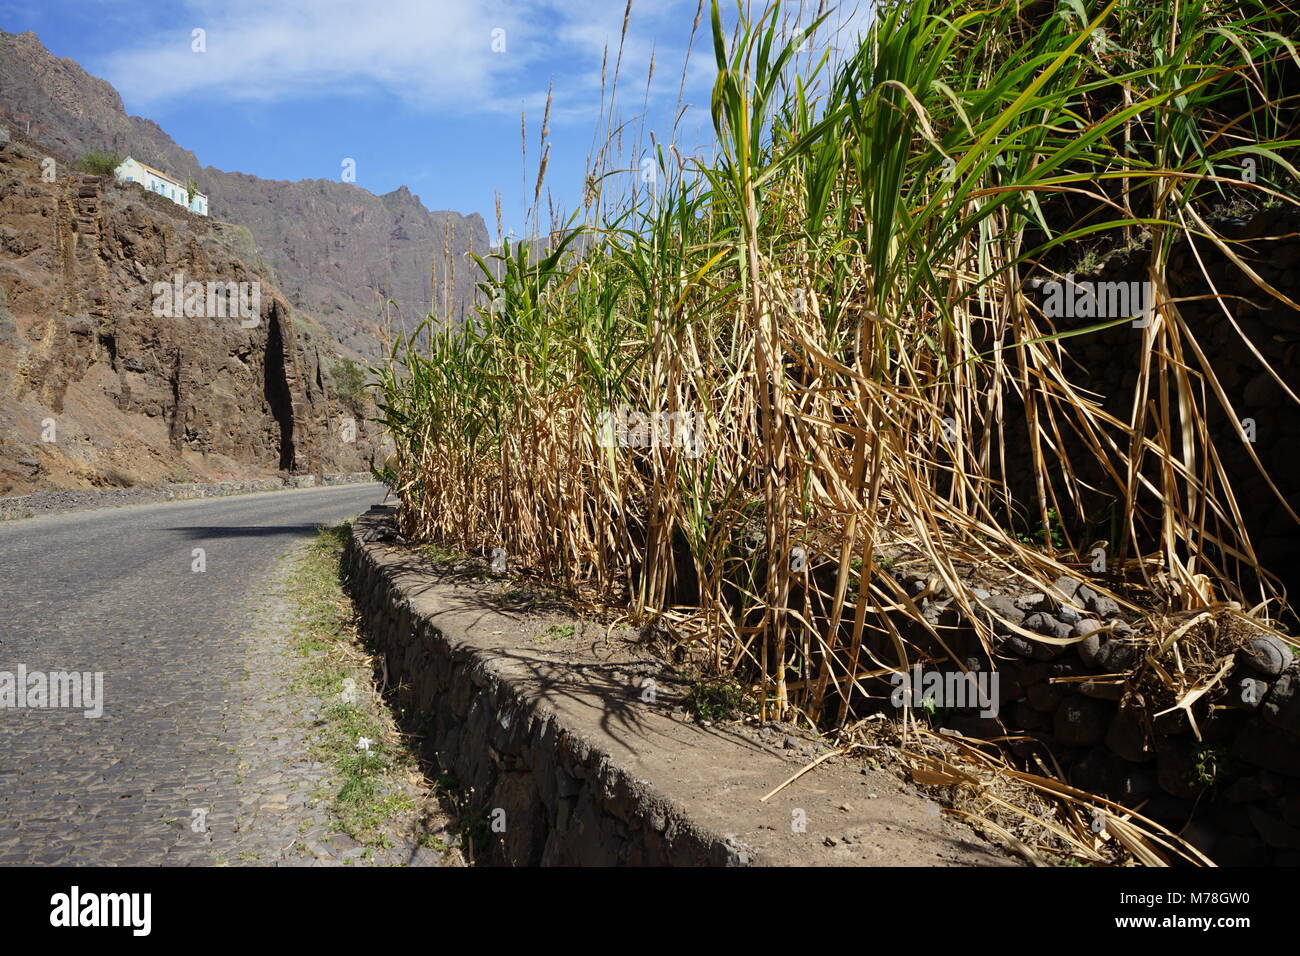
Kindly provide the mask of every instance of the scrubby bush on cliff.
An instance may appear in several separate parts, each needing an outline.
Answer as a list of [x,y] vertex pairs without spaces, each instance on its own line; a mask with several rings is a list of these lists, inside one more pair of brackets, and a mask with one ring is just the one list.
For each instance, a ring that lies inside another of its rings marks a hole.
[[82,156],[78,161],[77,165],[80,170],[92,174],[104,176],[111,176],[123,161],[123,157],[118,154],[106,151],[92,150]]
[[367,380],[365,371],[356,361],[344,358],[332,367],[331,373],[334,380],[336,393],[340,400],[351,407],[355,411],[360,411],[365,402]]

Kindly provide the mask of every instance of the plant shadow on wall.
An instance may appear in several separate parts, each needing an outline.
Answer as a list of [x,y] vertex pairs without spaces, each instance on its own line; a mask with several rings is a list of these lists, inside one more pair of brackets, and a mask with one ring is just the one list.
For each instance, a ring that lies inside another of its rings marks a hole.
[[[459,554],[438,546],[403,551],[384,544],[383,576],[352,579],[354,592],[369,595],[364,614],[378,642],[366,645],[386,665],[388,705],[425,759],[425,772],[454,796],[471,862],[518,864],[543,860],[574,836],[546,820],[534,786],[544,791],[568,760],[583,761],[564,740],[584,726],[617,743],[619,752],[652,755],[697,733],[746,743],[732,732],[703,723],[707,712],[715,721],[728,713],[734,698],[711,691],[705,697],[649,652],[641,634],[614,621],[576,618],[549,588],[503,569],[494,570],[490,559]],[[663,719],[664,710],[694,713],[701,724],[687,725]],[[432,603],[406,606],[402,594],[435,596]],[[393,583],[410,574],[416,583],[408,589]],[[505,812],[516,822],[506,831],[503,819],[489,819]],[[557,844],[549,840],[554,828],[562,832]],[[390,541],[388,531],[371,540]]]
[[[868,31],[848,48],[825,44],[826,21],[798,25],[775,3],[752,17],[711,8],[714,149],[692,157],[662,137],[624,158],[608,107],[583,209],[569,222],[480,260],[482,305],[465,325],[431,319],[394,343],[379,376],[381,417],[397,445],[389,474],[404,536],[467,551],[496,548],[572,595],[620,606],[671,634],[679,652],[717,677],[734,677],[757,698],[760,715],[843,728],[868,706],[866,677],[936,661],[999,667],[1011,622],[968,586],[972,575],[1047,595],[1063,575],[1080,574],[1154,624],[1132,639],[1129,679],[1191,639],[1177,615],[1209,608],[1225,636],[1275,630],[1294,620],[1284,597],[1298,583],[1284,553],[1271,568],[1253,544],[1283,514],[1293,535],[1300,493],[1266,444],[1295,448],[1280,414],[1263,438],[1242,420],[1247,398],[1214,357],[1236,347],[1288,409],[1296,400],[1293,362],[1255,344],[1248,326],[1259,315],[1295,329],[1300,291],[1275,265],[1298,233],[1295,121],[1300,76],[1295,11],[1269,3],[1208,0],[1170,6],[1150,0],[978,5],[923,1],[883,3]],[[971,625],[974,647],[960,653],[888,559],[923,559],[929,590]],[[1195,656],[1199,669],[1175,675],[1203,712],[1228,694],[1217,659]],[[1121,285],[1082,274],[1123,261],[1138,272]],[[1275,511],[1247,522],[1260,486]],[[1095,347],[1114,369],[1115,389],[1097,371]],[[690,440],[657,422],[694,422]],[[1041,644],[1042,632],[1011,631]]]

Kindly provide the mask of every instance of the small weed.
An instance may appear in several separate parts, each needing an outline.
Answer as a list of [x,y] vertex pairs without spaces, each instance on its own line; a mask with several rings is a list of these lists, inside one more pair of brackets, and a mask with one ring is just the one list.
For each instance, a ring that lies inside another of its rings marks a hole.
[[720,721],[744,714],[752,713],[756,711],[755,703],[739,684],[729,680],[717,679],[697,681],[692,687],[687,697],[686,703],[688,708],[698,720]]
[[1096,271],[1102,263],[1102,257],[1094,250],[1090,250],[1084,254],[1072,268],[1070,272],[1082,275],[1087,275]]
[[510,587],[500,593],[488,596],[488,600],[498,608],[507,609],[522,609],[534,607],[537,598],[530,589],[523,587]]
[[1055,508],[1049,508],[1047,512],[1047,520],[1046,525],[1031,533],[1017,533],[1016,537],[1023,544],[1042,548],[1046,540],[1050,540],[1052,547],[1058,550],[1065,547],[1066,540],[1062,526]]
[[1227,754],[1225,748],[1218,746],[1205,746],[1198,749],[1195,762],[1190,774],[1190,782],[1194,785],[1207,788],[1215,786],[1222,778],[1226,770]]
[[475,855],[485,853],[490,845],[492,835],[489,809],[485,807],[475,811],[464,805],[458,817],[457,830],[461,847],[465,848]]
[[560,624],[552,625],[541,635],[533,640],[540,641],[551,641],[570,638],[574,636],[576,629],[575,624]]
[[431,563],[438,567],[448,567],[456,564],[463,559],[463,555],[437,544],[428,544],[422,549],[425,556]]
[[431,849],[441,854],[453,849],[453,845],[444,840],[441,836],[429,831],[421,832],[418,841],[419,845],[426,848]]

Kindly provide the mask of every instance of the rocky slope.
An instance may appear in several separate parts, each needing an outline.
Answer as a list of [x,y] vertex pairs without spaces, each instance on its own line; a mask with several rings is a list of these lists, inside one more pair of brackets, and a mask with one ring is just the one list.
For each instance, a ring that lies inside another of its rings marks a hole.
[[[450,278],[456,304],[465,305],[471,296],[477,270],[464,253],[486,254],[489,238],[479,215],[463,216],[453,212],[429,212],[405,186],[378,197],[354,185],[326,180],[273,181],[239,173],[223,173],[208,166],[195,176],[207,190],[214,215],[249,227],[290,302],[311,312],[349,348],[365,356],[378,355],[385,300],[394,299],[408,328],[430,312],[435,268],[440,305],[445,290],[444,275]],[[457,261],[450,271],[445,265],[444,243]]]
[[[73,61],[52,56],[33,33],[13,34],[0,31],[0,121],[75,159],[95,148],[132,156],[181,178],[193,176],[209,197],[212,217],[247,226],[290,304],[312,313],[347,347],[363,355],[377,355],[384,302],[392,298],[408,321],[425,316],[435,296],[441,304],[450,285],[455,311],[474,296],[473,264],[463,256],[467,250],[483,255],[488,249],[488,234],[481,216],[428,210],[404,187],[379,197],[353,184],[326,180],[276,181],[201,166],[193,153],[178,146],[154,121],[126,115],[120,96],[109,83],[88,74]],[[444,248],[451,249],[455,265],[448,269]]]
[[[329,332],[291,304],[267,275],[248,230],[195,215],[138,187],[71,171],[66,157],[17,133],[0,134],[0,494],[17,494],[42,488],[110,487],[194,478],[222,478],[283,472],[353,472],[366,469],[376,455],[364,409],[339,399],[331,376],[339,349]],[[246,315],[214,310],[205,296],[200,309],[160,315],[160,286],[171,287],[179,275],[182,282],[241,283]],[[50,181],[44,174],[43,159],[54,154],[60,174]]]

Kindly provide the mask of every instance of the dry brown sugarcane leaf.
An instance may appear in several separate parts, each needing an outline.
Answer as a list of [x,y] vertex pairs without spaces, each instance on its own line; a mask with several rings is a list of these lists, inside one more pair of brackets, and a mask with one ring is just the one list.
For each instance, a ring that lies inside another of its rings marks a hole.
[[973,822],[975,826],[987,830],[1005,841],[1031,864],[1036,867],[1045,867],[1049,865],[1039,854],[1007,830],[987,818],[974,813],[957,809],[949,809],[948,812]]
[[1038,789],[1054,792],[1065,798],[1084,805],[1103,805],[1118,814],[1136,821],[1145,829],[1150,829],[1149,838],[1159,842],[1193,862],[1208,863],[1208,857],[1160,824],[1141,815],[1136,811],[1104,798],[1085,792],[1052,778],[1009,769],[1008,775]]
[[823,762],[833,757],[846,753],[860,745],[854,745],[847,748],[832,750],[822,755],[803,767],[780,784],[766,795],[760,798],[760,802],[765,802],[793,782]]
[[1184,710],[1197,740],[1201,741],[1202,737],[1191,709],[1194,704],[1220,681],[1233,668],[1233,658],[1229,657],[1224,659],[1218,672],[1211,678],[1183,694],[1181,698],[1172,706],[1153,715],[1153,719],[1179,709]]
[[1081,838],[1055,822],[1044,818],[996,794],[990,793],[986,795],[991,801],[1049,831],[1086,858],[1091,858],[1096,862],[1105,862],[1088,843],[1084,842]]
[[1213,614],[1209,611],[1202,611],[1167,635],[1153,652],[1157,655],[1164,653],[1170,645],[1177,641],[1198,624],[1212,619]]
[[920,767],[912,766],[909,771],[914,782],[922,785],[945,786],[955,786],[963,784],[973,784],[977,783],[976,779],[964,774],[946,772],[929,767]]

